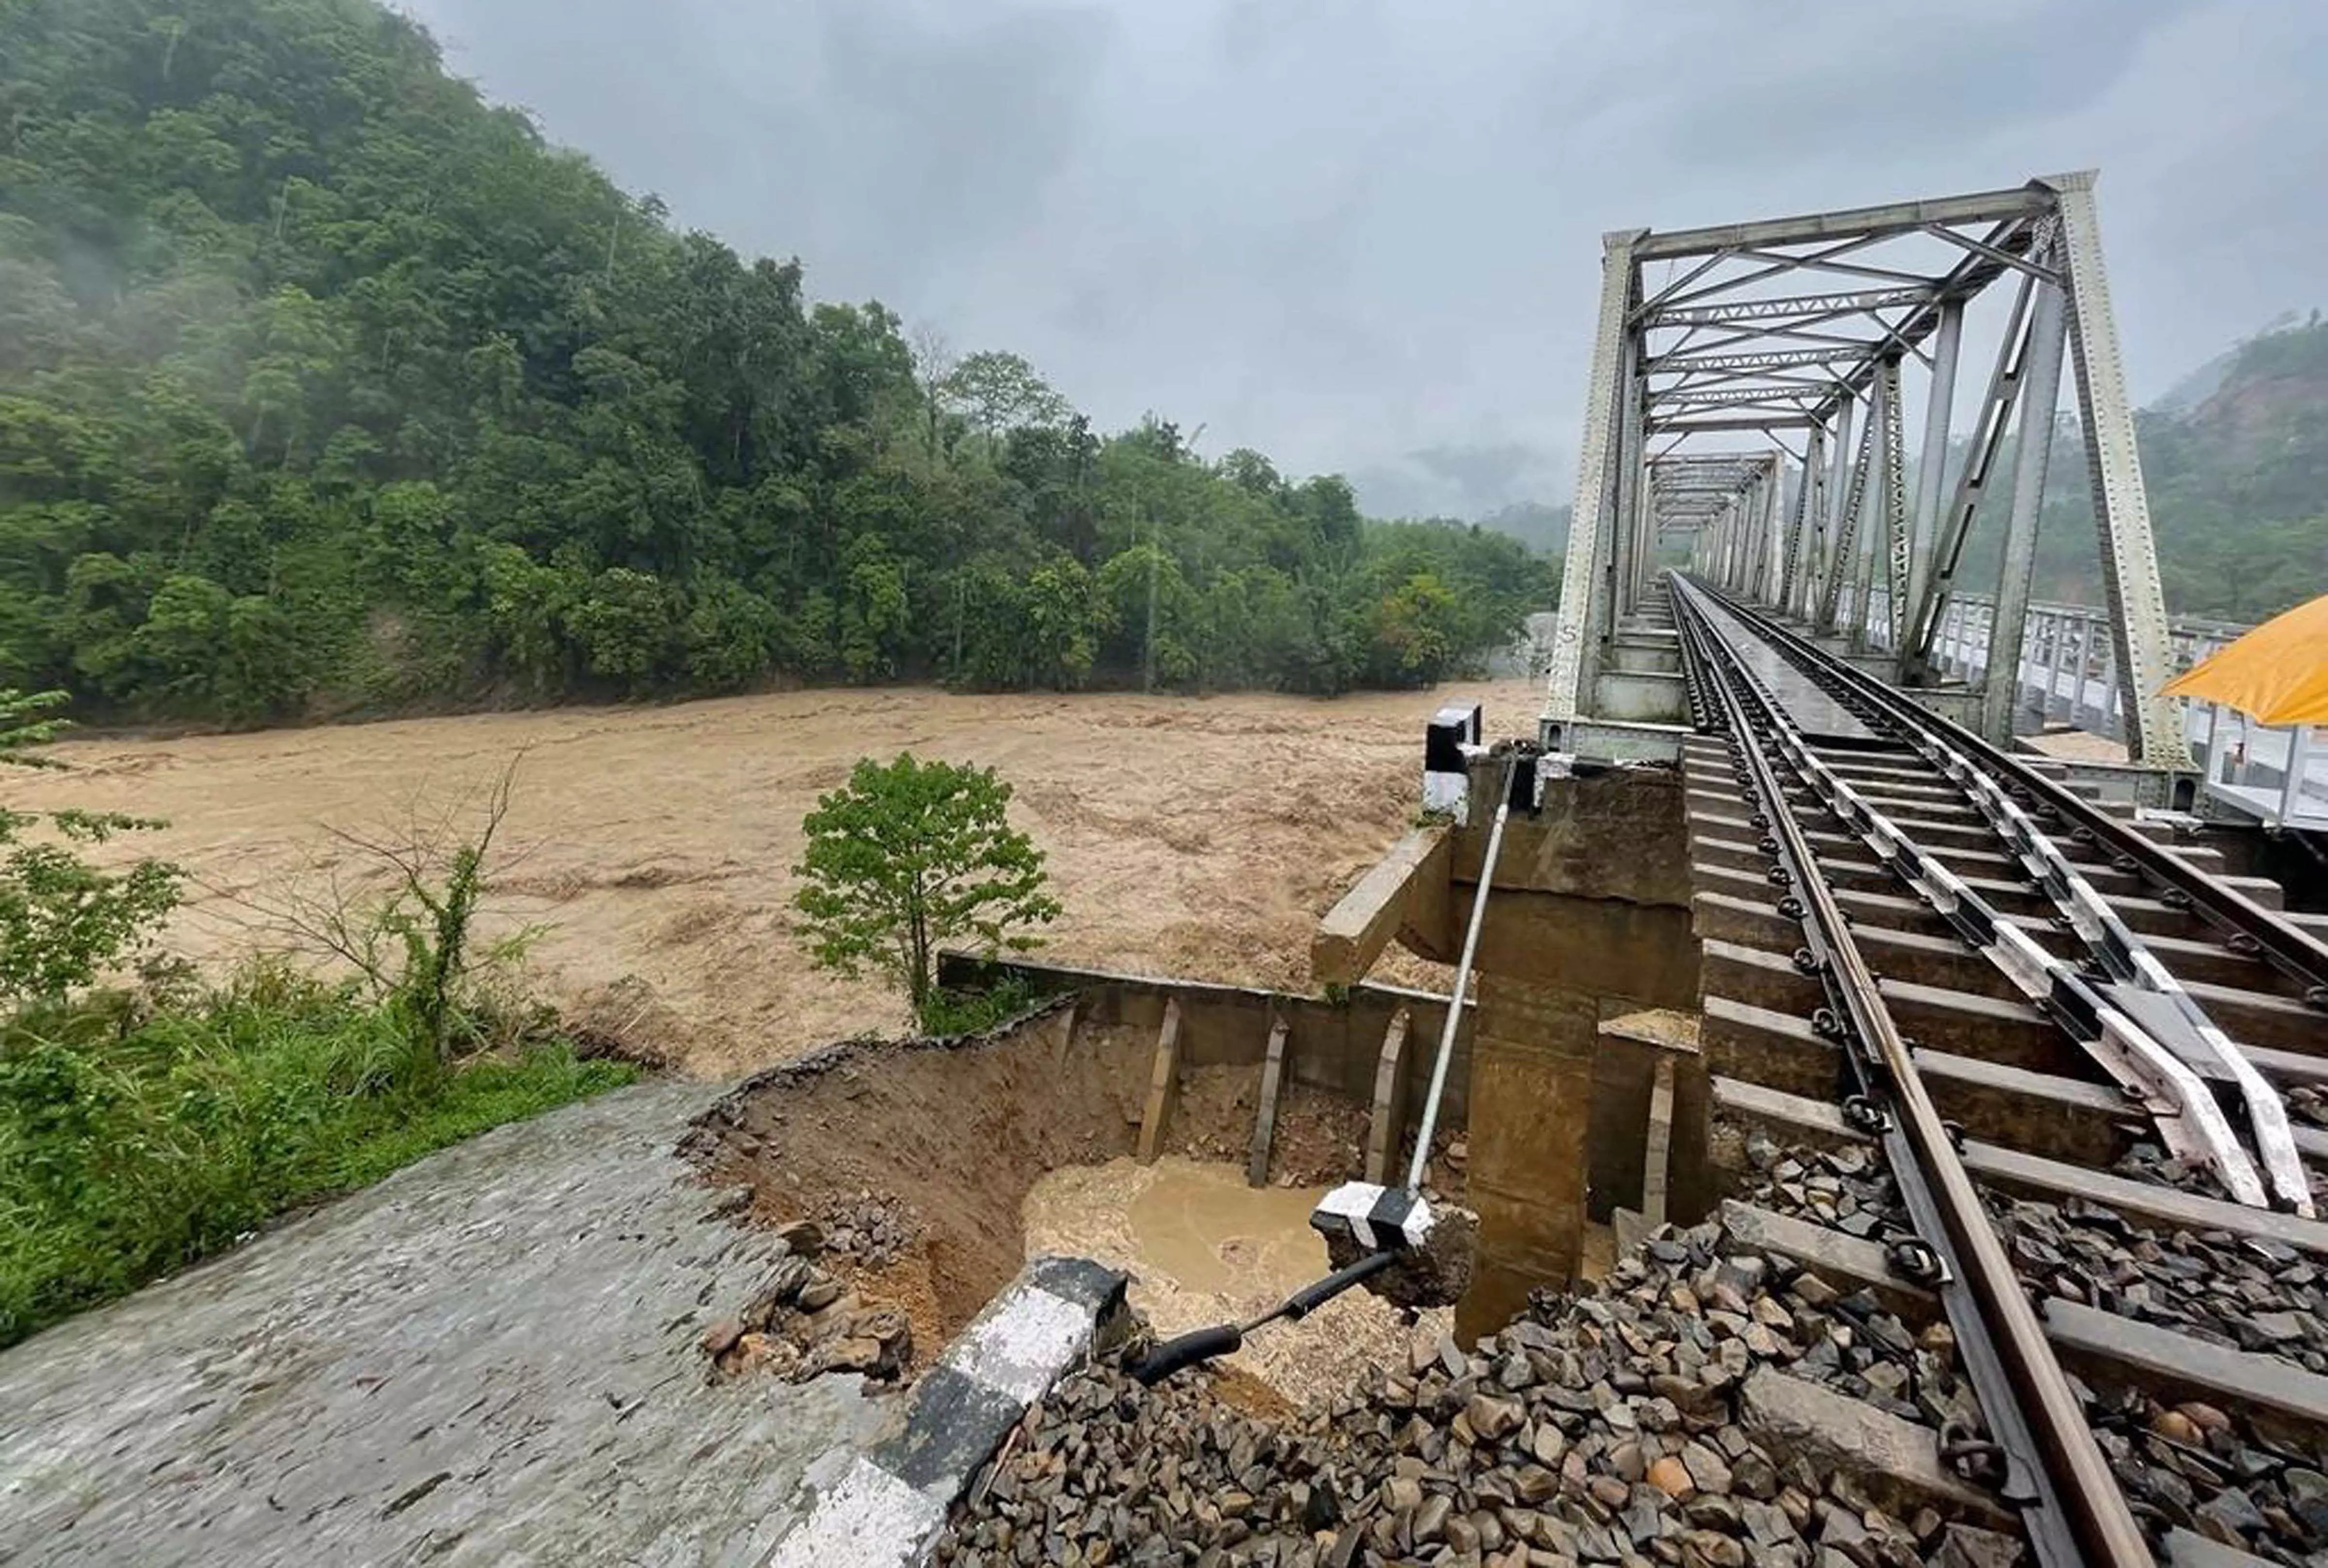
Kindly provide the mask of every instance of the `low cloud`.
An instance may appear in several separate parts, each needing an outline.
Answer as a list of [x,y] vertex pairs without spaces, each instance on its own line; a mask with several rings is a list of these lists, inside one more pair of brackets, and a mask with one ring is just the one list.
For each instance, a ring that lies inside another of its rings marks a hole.
[[1289,471],[1346,470],[1380,510],[1488,510],[1526,497],[1566,499],[1603,230],[1692,225],[2002,184],[2097,165],[2119,319],[2136,398],[2145,398],[2281,310],[2315,305],[2328,213],[2289,177],[2328,166],[2328,9],[2306,0],[1976,0],[1953,7],[1825,0],[1787,13],[1713,0],[1649,7],[1497,0],[1446,7],[1411,0],[789,0],[751,7],[695,0],[405,0],[489,95],[532,107],[546,131],[744,250],[801,256],[819,297],[878,297],[965,349],[1007,347],[1027,355],[1106,425],[1155,410],[1205,433],[1205,451],[1259,446]]

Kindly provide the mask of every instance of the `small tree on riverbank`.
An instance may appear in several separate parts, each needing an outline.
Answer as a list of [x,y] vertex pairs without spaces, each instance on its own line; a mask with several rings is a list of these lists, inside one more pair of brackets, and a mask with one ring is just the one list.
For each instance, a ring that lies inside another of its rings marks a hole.
[[[61,1000],[143,950],[177,901],[182,873],[169,863],[142,859],[118,873],[100,870],[79,855],[73,845],[101,843],[117,833],[158,827],[159,822],[121,814],[64,809],[40,815],[0,807],[0,1007]],[[67,699],[63,691],[31,693],[0,687],[0,763],[28,769],[58,766],[33,749],[55,738],[67,724],[50,714]],[[28,841],[26,833],[44,824],[56,836],[54,842]]]
[[969,938],[988,953],[1028,950],[1037,943],[1023,928],[1054,919],[1062,908],[1047,892],[1044,854],[1006,820],[1011,789],[990,770],[920,761],[904,752],[887,766],[861,758],[844,789],[824,795],[803,821],[809,848],[794,873],[805,882],[793,901],[804,918],[798,931],[815,963],[853,977],[870,968],[888,975],[906,991],[918,1018],[925,1016],[935,997],[934,955],[940,944]]

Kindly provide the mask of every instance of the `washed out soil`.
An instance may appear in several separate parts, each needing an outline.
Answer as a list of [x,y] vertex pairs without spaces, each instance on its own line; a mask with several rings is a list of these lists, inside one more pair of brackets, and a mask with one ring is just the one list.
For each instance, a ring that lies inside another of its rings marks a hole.
[[[1325,1188],[1361,1175],[1368,1110],[1354,1102],[1309,1085],[1288,1083],[1281,1087],[1267,1175],[1272,1186]],[[1258,1110],[1261,1074],[1258,1066],[1223,1065],[1184,1069],[1169,1146],[1194,1159],[1231,1162],[1242,1169],[1249,1159],[1253,1125]]]
[[[811,1219],[823,1235],[817,1261],[868,1303],[896,1307],[910,1318],[916,1361],[925,1365],[1013,1277],[1029,1254],[1025,1204],[1045,1175],[1075,1168],[1131,1168],[1153,1062],[1153,1031],[1075,1022],[1072,1003],[1063,998],[1024,1020],[987,1033],[944,1039],[844,1041],[746,1078],[698,1118],[681,1149],[711,1185],[749,1190],[748,1213],[770,1227]],[[1270,1186],[1315,1190],[1347,1178],[1360,1162],[1365,1111],[1326,1092],[1289,1085],[1281,1105]],[[1187,1069],[1165,1145],[1169,1154],[1233,1162],[1242,1180],[1262,1072],[1259,1065]],[[1072,1253],[1081,1226],[1065,1226],[1036,1242]]]

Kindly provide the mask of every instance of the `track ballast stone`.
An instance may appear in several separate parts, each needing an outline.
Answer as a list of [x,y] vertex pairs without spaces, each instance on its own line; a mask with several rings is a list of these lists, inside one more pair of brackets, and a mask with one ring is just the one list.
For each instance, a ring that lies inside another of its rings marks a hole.
[[[1975,1434],[1985,1431],[1976,1402],[1956,1366],[1953,1333],[1944,1321],[1914,1330],[1885,1309],[1872,1291],[1838,1292],[1813,1274],[1792,1278],[1787,1293],[1795,1322],[1769,1358],[1793,1375],[1826,1385],[1901,1417],[1938,1428],[1954,1423]],[[1882,1156],[1854,1145],[1824,1151],[1783,1148],[1758,1131],[1748,1137],[1745,1147],[1752,1174],[1741,1199],[1760,1208],[1838,1230],[1861,1239],[1879,1241],[1909,1231],[1906,1212]]]
[[[2311,1257],[2282,1243],[2220,1232],[2163,1231],[2138,1225],[2109,1207],[2074,1199],[2060,1204],[1991,1197],[1988,1207],[2020,1274],[2044,1293],[2156,1325],[2228,1349],[2271,1357],[2314,1373],[2328,1372],[2328,1283]],[[2130,1499],[2150,1517],[2280,1563],[2328,1566],[2328,1450],[2316,1436],[2259,1433],[2245,1414],[2193,1400],[2170,1405],[2134,1388],[2093,1389],[2090,1409],[2098,1443]]]
[[[1802,1364],[1801,1317],[1819,1319],[1842,1366],[1872,1339],[1863,1319],[1783,1258],[1741,1248],[1713,1224],[1660,1234],[1595,1291],[1537,1297],[1527,1313],[1468,1353],[1445,1338],[1398,1367],[1376,1368],[1358,1391],[1297,1416],[1272,1420],[1240,1410],[1202,1373],[1144,1389],[1112,1363],[1072,1375],[1028,1414],[941,1536],[936,1561],[962,1568],[1037,1563],[1308,1568],[1402,1563],[1548,1568],[1594,1563],[1879,1568],[1929,1563],[2004,1566],[2023,1560],[2019,1539],[1982,1526],[2004,1522],[1985,1496],[1959,1484],[1930,1499],[1900,1494],[1896,1479],[1771,1450],[1749,1427],[1745,1388]],[[1869,1365],[1921,1357],[1938,1369],[1948,1357],[1910,1344],[1882,1349]]]
[[[2217,1232],[2167,1231],[2141,1226],[2107,1206],[2073,1198],[2058,1204],[1989,1194],[1986,1204],[2018,1273],[2039,1294],[2079,1302],[2233,1349],[2272,1356],[2314,1373],[2328,1372],[2328,1277],[2311,1258],[2286,1244]],[[2328,1568],[2328,1453],[2317,1442],[2258,1433],[2242,1413],[2192,1400],[2170,1404],[2136,1388],[2087,1387],[2088,1408],[2102,1452],[2140,1517],[2278,1563]],[[1880,1156],[1854,1147],[1825,1152],[1782,1148],[1758,1131],[1746,1139],[1752,1203],[1875,1239],[1905,1227],[1904,1210]],[[1787,1367],[1905,1415],[1912,1412],[1889,1387],[1905,1373],[1922,1418],[1937,1426],[1948,1413],[1977,1417],[1968,1388],[1927,1377],[1915,1366],[1838,1366],[1822,1350]],[[2213,1178],[2140,1143],[2119,1163],[2117,1173],[2221,1197]],[[1949,1330],[1936,1323],[1918,1334],[1919,1345],[1945,1342]],[[1892,1343],[1895,1323],[1869,1326]]]

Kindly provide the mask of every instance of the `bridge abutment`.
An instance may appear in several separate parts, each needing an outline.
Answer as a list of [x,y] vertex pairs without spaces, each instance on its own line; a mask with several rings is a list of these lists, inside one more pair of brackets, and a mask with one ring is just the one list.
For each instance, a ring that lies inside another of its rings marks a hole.
[[[1510,821],[1480,938],[1471,1068],[1468,1202],[1482,1218],[1475,1283],[1458,1311],[1460,1334],[1489,1332],[1521,1307],[1532,1287],[1569,1283],[1583,1267],[1588,1225],[1642,1201],[1642,1150],[1649,1143],[1658,1045],[1609,1023],[1647,1009],[1694,1012],[1699,950],[1692,930],[1684,794],[1679,776],[1666,768],[1623,768],[1546,781],[1541,813]],[[1493,791],[1486,764],[1472,794],[1475,820],[1454,835],[1451,903],[1467,909],[1478,884]],[[1690,1204],[1703,1205],[1702,1150],[1684,1135],[1673,1143],[1672,1217],[1691,1219]],[[1702,1104],[1693,1051],[1667,1092],[1668,1103]]]

